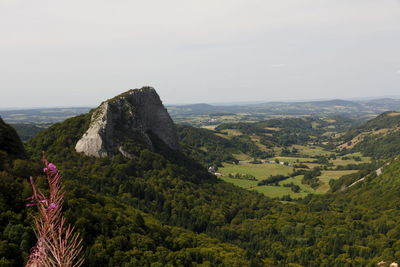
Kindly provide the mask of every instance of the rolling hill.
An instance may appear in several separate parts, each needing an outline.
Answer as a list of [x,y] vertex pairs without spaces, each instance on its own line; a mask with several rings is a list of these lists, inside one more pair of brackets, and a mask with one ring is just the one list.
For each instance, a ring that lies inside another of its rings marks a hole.
[[400,146],[400,113],[398,112],[388,111],[375,118],[368,121],[360,126],[348,131],[343,137],[343,143],[337,148],[342,149],[349,149],[352,151],[360,151],[366,156],[370,156],[378,159],[381,158],[386,158],[395,156],[399,154]]

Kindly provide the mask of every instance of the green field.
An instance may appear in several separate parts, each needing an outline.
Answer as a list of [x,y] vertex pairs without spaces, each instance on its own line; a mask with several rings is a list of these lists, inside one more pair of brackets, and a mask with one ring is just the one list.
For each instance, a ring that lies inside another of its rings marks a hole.
[[[363,157],[361,153],[357,152],[357,153],[346,154],[346,155],[338,157],[337,158],[336,160],[331,160],[336,166],[341,165],[356,164],[369,163],[371,162],[371,158],[369,157]],[[357,161],[352,157],[360,157],[361,159],[361,161]],[[345,157],[349,157],[351,159],[345,160],[344,160],[341,158],[345,156]]]
[[296,185],[300,186],[302,192],[311,193],[315,193],[315,190],[313,189],[309,186],[305,184],[302,184],[301,181],[303,177],[303,175],[299,175],[299,176],[292,177],[278,183],[281,185],[292,183]]
[[[290,187],[276,186],[257,186],[258,181],[253,181],[238,179],[231,178],[223,176],[222,179],[227,182],[231,183],[242,188],[253,190],[260,192],[269,197],[281,197],[285,195],[289,195],[294,199],[306,196],[310,193],[316,193],[312,189],[307,186],[300,183],[298,184],[301,188],[301,192],[297,193],[293,192]],[[281,184],[290,183],[297,179],[291,178],[280,183]],[[301,181],[301,175],[300,178],[297,178],[298,181]],[[297,184],[297,181],[293,183]]]
[[[228,174],[249,174],[254,176],[257,180],[261,180],[273,175],[280,175],[278,174],[286,175],[292,173],[292,167],[285,166],[278,164],[255,164],[245,163],[238,165],[227,163],[223,163],[223,167],[219,168],[219,171],[222,175],[222,179],[235,185],[246,189],[255,190],[264,194],[270,197],[281,197],[285,195],[289,195],[293,198],[299,198],[311,193],[326,193],[329,189],[329,181],[332,179],[337,179],[344,175],[350,174],[358,171],[357,170],[321,171],[322,175],[318,177],[322,184],[315,190],[309,186],[301,183],[303,176],[301,175],[289,178],[283,181],[279,182],[279,186],[257,186],[258,181],[245,180],[241,179],[229,178]],[[283,184],[289,184],[292,183],[300,187],[300,192],[298,193],[293,192],[290,187],[284,187]],[[279,159],[284,160],[284,159],[290,162],[290,157],[279,157]],[[296,159],[295,157],[292,162]]]
[[242,153],[238,154],[233,154],[233,155],[237,160],[242,161],[246,160],[250,160],[252,159],[249,155]]
[[255,187],[254,190],[264,194],[265,195],[272,198],[286,196],[284,195],[289,195],[294,199],[307,196],[309,194],[305,192],[298,193],[294,193],[291,189],[290,187],[276,186],[257,186],[259,187]]
[[236,136],[242,135],[242,134],[239,130],[233,129],[224,129],[226,130],[222,130],[221,132],[226,134],[225,136],[229,137],[230,138]]
[[278,156],[270,159],[273,160],[278,159],[279,161],[291,163],[295,163],[306,162],[310,162],[315,160],[314,158],[296,157],[286,157]]
[[361,157],[361,161],[357,161],[353,159],[347,160],[342,160],[341,157],[340,157],[335,160],[331,160],[332,163],[336,166],[342,165],[343,166],[350,164],[358,164],[367,163],[371,162],[371,159],[368,157]]
[[321,147],[315,146],[310,146],[294,145],[293,147],[299,150],[299,154],[303,156],[321,156],[326,155],[335,154],[335,153],[328,151]]
[[[309,194],[317,193],[316,191],[309,186],[301,183],[301,181],[303,177],[303,175],[299,175],[299,176],[292,177],[280,182],[279,183],[280,187],[272,186],[260,186],[254,189],[259,192],[263,193],[268,196],[271,197],[281,197],[285,195],[289,195],[294,199],[307,196]],[[282,185],[287,184],[289,184],[292,183],[299,186],[300,188],[300,192],[298,193],[293,192],[290,187],[285,187]]]
[[337,180],[335,179],[339,179],[342,176],[350,174],[357,172],[357,170],[344,170],[340,171],[321,171],[322,175],[317,178],[319,178],[321,182],[321,186],[317,188],[316,192],[327,192],[329,189],[329,181],[332,179]]
[[246,189],[250,189],[256,187],[258,182],[257,181],[253,181],[241,179],[230,178],[226,176],[222,176],[221,178],[225,181],[231,183],[235,185]]
[[[343,156],[338,156],[337,159],[330,160],[330,162],[334,164],[334,166],[338,166],[340,165],[344,166],[350,164],[355,164],[370,163],[372,158],[368,157],[364,157],[359,153],[352,153],[344,156],[351,158],[347,160],[342,159]],[[287,156],[287,157],[278,156],[270,159],[273,160],[278,159],[279,161],[286,162],[294,164],[298,163],[311,162],[316,160],[315,158],[299,157],[291,157]],[[309,157],[310,156],[316,156],[320,155],[322,152],[319,147],[315,149],[311,149],[306,152],[310,154]],[[319,166],[320,166],[320,164],[314,163],[305,163],[308,167],[313,168]],[[355,157],[360,157],[362,161],[357,161],[352,158]],[[330,153],[329,151],[325,151],[326,154],[331,154],[334,152]],[[310,155],[313,153],[315,153],[314,155]]]
[[[259,180],[265,179],[272,175],[287,175],[293,172],[293,167],[276,164],[253,164],[245,162],[237,165],[229,163],[223,163],[223,167],[220,167],[218,171],[222,174],[222,179],[245,189],[258,191],[272,198],[289,195],[294,199],[303,197],[309,194],[322,194],[329,191],[329,181],[332,179],[339,179],[341,176],[357,172],[357,170],[329,170],[321,171],[322,175],[318,177],[320,181],[320,186],[314,189],[307,185],[302,183],[303,176],[301,175],[284,180],[279,182],[279,186],[257,186]],[[268,159],[273,160],[277,159],[281,162],[285,162],[291,164],[298,164],[302,163],[306,165],[311,169],[315,167],[324,167],[317,163],[308,163],[316,160],[315,156],[327,156],[335,154],[338,158],[330,161],[334,165],[333,168],[340,165],[357,164],[372,162],[369,157],[362,157],[361,153],[356,153],[345,155],[351,159],[343,160],[342,156],[338,156],[335,152],[326,150],[322,147],[311,145],[304,146],[300,145],[294,145],[293,147],[299,150],[298,157],[294,156],[278,156]],[[254,176],[258,181],[255,181],[231,178],[228,177],[229,174],[248,174]],[[234,154],[235,158],[242,161],[253,159],[247,154],[242,153],[240,154]],[[292,191],[290,187],[282,186],[291,183],[300,186],[300,192],[296,193]],[[228,134],[228,138],[240,134],[238,130],[223,130]],[[282,149],[281,147],[274,147],[275,155],[279,155]],[[259,141],[257,137],[251,136],[252,140],[259,146]],[[352,157],[360,157],[362,161],[357,161]]]
[[301,184],[301,180],[302,176],[293,177],[279,183],[281,185],[292,182],[300,186],[302,192],[296,193],[293,192],[290,187],[276,186],[257,186],[258,181],[253,181],[240,179],[230,178],[227,176],[230,174],[248,174],[253,175],[256,179],[261,180],[273,175],[283,174],[286,175],[292,172],[292,167],[285,166],[278,164],[254,164],[246,163],[239,165],[224,163],[224,167],[219,168],[219,172],[224,176],[220,177],[225,181],[233,184],[240,187],[251,190],[255,190],[264,194],[270,197],[281,197],[285,195],[289,195],[293,198],[298,198],[306,196],[309,193],[315,193],[312,189],[306,185]]
[[292,172],[292,167],[285,166],[278,164],[255,164],[245,163],[241,165],[237,165],[228,163],[223,163],[223,167],[218,170],[222,175],[226,177],[230,174],[237,174],[235,173],[244,174],[249,174],[254,176],[258,180],[265,179],[271,175],[277,175],[281,174],[286,175]]

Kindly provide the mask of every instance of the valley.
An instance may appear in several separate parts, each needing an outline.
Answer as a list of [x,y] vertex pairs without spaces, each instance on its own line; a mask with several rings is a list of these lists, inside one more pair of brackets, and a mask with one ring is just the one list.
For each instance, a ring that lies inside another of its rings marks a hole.
[[[399,113],[387,112],[369,120],[361,120],[340,116],[291,116],[245,122],[232,120],[227,123],[201,126],[173,123],[153,88],[145,87],[124,93],[106,101],[92,111],[47,126],[36,132],[36,128],[13,128],[2,120],[0,124],[0,178],[2,182],[0,204],[1,264],[5,266],[20,266],[26,261],[29,250],[35,243],[35,236],[31,226],[34,209],[25,206],[24,201],[31,193],[28,176],[34,176],[39,186],[46,190],[41,168],[39,164],[42,151],[57,165],[63,177],[66,191],[64,213],[83,238],[85,266],[316,266],[375,266],[380,260],[397,261],[400,256],[400,210],[398,199],[400,164],[399,157],[400,143],[397,137],[400,120]],[[343,146],[363,134],[355,146]],[[23,144],[16,132],[29,136]]]
[[[374,106],[376,102],[372,101],[360,103],[348,101],[299,102],[294,105],[298,114],[293,114],[293,108],[285,103],[271,103],[242,106],[218,106],[204,105],[168,106],[168,109],[176,123],[193,126],[207,130],[209,134],[224,138],[236,144],[223,153],[231,154],[227,161],[215,158],[211,155],[203,163],[205,167],[215,166],[217,175],[220,179],[246,189],[256,191],[273,198],[284,201],[302,198],[310,194],[322,194],[330,191],[329,180],[336,180],[343,176],[357,172],[373,159],[368,156],[364,156],[359,152],[346,151],[351,149],[365,138],[393,132],[388,129],[375,129],[349,136],[354,130],[349,131],[370,117],[372,112],[378,112],[386,108],[397,107],[397,100],[388,100],[382,105]],[[62,109],[42,109],[15,111],[3,111],[4,118],[15,127],[23,141],[27,141],[41,131],[52,125],[51,121],[55,122],[85,111],[89,108],[66,108]],[[322,170],[316,178],[318,182],[313,187],[303,181],[304,174],[295,175],[297,171],[316,169]],[[266,185],[260,185],[261,181],[278,174],[288,178]],[[299,140],[294,140],[290,133],[304,130],[309,131]],[[309,123],[308,129],[296,127],[301,125],[303,119]],[[396,119],[398,114],[391,112],[387,117]],[[203,146],[198,149],[208,154],[208,148]],[[283,142],[276,139],[283,134]],[[372,107],[372,111],[368,112],[364,109]],[[340,115],[336,114],[338,107],[341,111]],[[356,107],[358,112],[352,113]],[[245,111],[248,113],[232,113]],[[263,125],[269,121],[271,125]],[[271,109],[276,113],[271,115]],[[251,176],[245,179],[241,176]],[[315,113],[322,115],[318,118]]]
[[[251,123],[238,122],[218,125],[211,127],[203,126],[201,131],[219,138],[214,142],[230,142],[230,145],[202,144],[188,143],[193,146],[197,146],[200,151],[210,152],[214,149],[221,150],[230,155],[227,160],[217,161],[210,159],[208,163],[214,166],[216,174],[225,181],[246,189],[258,191],[270,197],[282,200],[289,200],[304,197],[310,194],[323,194],[330,190],[330,181],[338,179],[343,176],[355,173],[371,164],[373,158],[364,156],[355,150],[345,149],[341,145],[346,142],[341,138],[347,130],[351,130],[351,124],[343,118],[335,119],[315,118],[280,118]],[[318,170],[318,174],[311,183],[304,180],[304,172]],[[263,185],[262,181],[270,177],[284,175],[277,181]]]

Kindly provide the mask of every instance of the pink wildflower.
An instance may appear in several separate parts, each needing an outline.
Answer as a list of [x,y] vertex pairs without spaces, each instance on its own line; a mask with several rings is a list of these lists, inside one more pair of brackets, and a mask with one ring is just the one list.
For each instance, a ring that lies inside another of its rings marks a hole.
[[82,241],[78,233],[74,233],[74,227],[65,225],[65,219],[62,215],[62,208],[64,193],[61,184],[61,177],[55,165],[47,161],[43,152],[43,162],[46,167],[44,170],[46,174],[50,193],[48,197],[44,195],[36,185],[32,177],[30,178],[33,194],[29,199],[30,203],[26,206],[37,206],[38,210],[38,214],[34,219],[36,228],[35,231],[37,238],[37,243],[32,249],[26,267],[51,267],[55,266],[70,267],[80,267],[83,263],[83,259],[80,255],[82,250]]
[[57,168],[53,163],[49,163],[45,169],[48,171],[53,175],[54,175],[58,172]]

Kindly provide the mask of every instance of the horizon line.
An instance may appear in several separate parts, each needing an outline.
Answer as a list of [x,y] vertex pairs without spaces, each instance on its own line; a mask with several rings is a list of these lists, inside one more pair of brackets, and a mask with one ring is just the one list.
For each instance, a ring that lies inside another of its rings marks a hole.
[[[338,100],[351,102],[358,101],[366,101],[384,99],[400,100],[400,95],[393,95],[391,96],[377,96],[373,97],[345,98],[324,98],[308,99],[306,98],[302,99],[284,100],[262,101],[237,101],[215,102],[197,102],[175,103],[162,103],[166,106],[179,106],[194,105],[205,104],[215,106],[243,105],[241,106],[248,105],[260,104],[275,103],[291,103],[314,102],[321,102]],[[72,106],[41,106],[19,107],[6,107],[4,108],[0,107],[0,111],[26,110],[53,109],[60,109],[64,108],[68,109],[77,108],[86,108],[90,109],[98,106],[85,105],[81,106]]]

